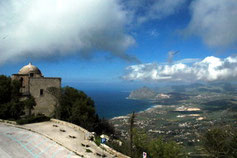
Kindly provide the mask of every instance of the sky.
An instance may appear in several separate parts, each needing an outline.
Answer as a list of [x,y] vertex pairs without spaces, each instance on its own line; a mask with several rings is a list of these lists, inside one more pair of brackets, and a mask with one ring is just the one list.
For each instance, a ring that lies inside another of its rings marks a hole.
[[0,0],[0,74],[9,75],[18,72],[21,67],[31,62],[41,70],[45,77],[61,77],[63,85],[70,85],[83,88],[105,88],[118,87],[126,89],[148,84],[156,85],[170,83],[214,82],[218,81],[237,81],[237,0],[135,0],[39,0]]

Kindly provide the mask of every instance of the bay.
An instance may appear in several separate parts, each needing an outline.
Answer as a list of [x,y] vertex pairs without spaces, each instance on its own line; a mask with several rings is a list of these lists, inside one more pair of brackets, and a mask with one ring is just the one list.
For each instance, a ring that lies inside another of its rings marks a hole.
[[133,112],[138,112],[143,111],[153,106],[151,102],[142,100],[134,100],[126,99],[129,95],[130,92],[126,91],[108,90],[84,90],[85,93],[92,98],[95,102],[95,104],[96,110],[101,119],[102,118],[111,119],[111,118],[119,116],[123,116],[129,114]]

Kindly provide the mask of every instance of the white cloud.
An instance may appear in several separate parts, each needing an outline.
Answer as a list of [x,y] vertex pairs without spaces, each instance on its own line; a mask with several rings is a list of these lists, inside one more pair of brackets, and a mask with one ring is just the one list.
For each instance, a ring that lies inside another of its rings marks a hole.
[[150,36],[155,38],[159,36],[159,32],[155,29],[152,30],[148,32]]
[[128,14],[119,3],[118,0],[62,0],[8,0],[6,1],[0,1],[0,64],[12,60],[20,59],[26,56],[38,58],[42,58],[56,56],[63,56],[78,53],[83,56],[90,56],[91,53],[95,51],[104,51],[110,53],[115,56],[128,60],[136,60],[135,58],[128,55],[125,52],[129,47],[135,43],[134,38],[126,33],[125,27],[129,24]]
[[174,62],[177,64],[178,63],[188,64],[197,62],[202,61],[198,58],[187,58],[185,59],[180,60]]
[[233,46],[237,44],[237,2],[236,0],[195,0],[191,5],[190,10],[191,8],[191,20],[186,29],[185,28],[185,33],[189,35],[195,35],[201,37],[205,44],[206,43],[208,46],[213,47],[224,47]]
[[129,9],[130,10],[132,11],[135,16],[134,17],[136,22],[139,24],[149,21],[149,20],[160,19],[164,18],[173,14],[180,9],[181,9],[181,6],[187,1],[185,0],[156,0],[152,1],[142,0],[124,0],[124,2]]
[[193,64],[189,65],[182,63],[178,63],[171,65],[160,65],[156,63],[152,63],[142,64],[130,66],[126,68],[127,72],[127,73],[123,78],[123,79],[128,80],[140,80],[145,81],[143,80],[154,81],[180,81],[184,82],[207,81],[212,81],[237,80],[237,57],[229,57],[222,59],[212,56],[208,56],[210,57],[207,57],[201,61],[195,62]]
[[166,17],[173,14],[178,10],[180,9],[183,4],[184,4],[186,0],[156,0],[158,1],[154,1],[154,3],[150,9],[149,10],[147,14],[147,17],[153,19],[160,19],[164,17]]

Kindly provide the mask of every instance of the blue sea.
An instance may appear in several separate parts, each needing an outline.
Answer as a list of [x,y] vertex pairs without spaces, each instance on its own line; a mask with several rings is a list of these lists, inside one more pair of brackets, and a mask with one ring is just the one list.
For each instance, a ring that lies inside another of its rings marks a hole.
[[95,102],[95,103],[96,110],[101,119],[102,118],[105,117],[103,118],[109,119],[114,117],[121,116],[129,114],[133,112],[137,112],[145,110],[153,106],[151,102],[147,101],[138,100],[134,100],[126,99],[126,97],[128,97],[130,92],[123,91],[117,90],[84,90],[85,93],[92,98]]

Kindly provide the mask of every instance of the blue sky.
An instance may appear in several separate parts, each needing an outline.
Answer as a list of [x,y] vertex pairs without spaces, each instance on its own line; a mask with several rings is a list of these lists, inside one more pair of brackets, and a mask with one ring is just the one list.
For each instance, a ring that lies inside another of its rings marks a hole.
[[[190,81],[189,77],[192,76],[192,82],[201,81],[227,81],[237,80],[237,71],[233,68],[237,66],[236,50],[237,38],[237,0],[231,0],[150,0],[106,0],[102,1],[98,0],[89,0],[85,1],[81,0],[54,0],[50,1],[44,0],[14,0],[10,1],[0,1],[0,73],[6,75],[10,75],[18,72],[21,67],[31,62],[35,65],[40,68],[44,76],[53,77],[62,77],[63,85],[69,84],[79,87],[124,87],[122,88],[134,87],[146,84],[155,84],[170,82],[185,82]],[[168,62],[168,54],[177,51],[179,52],[172,56],[172,63]]]

